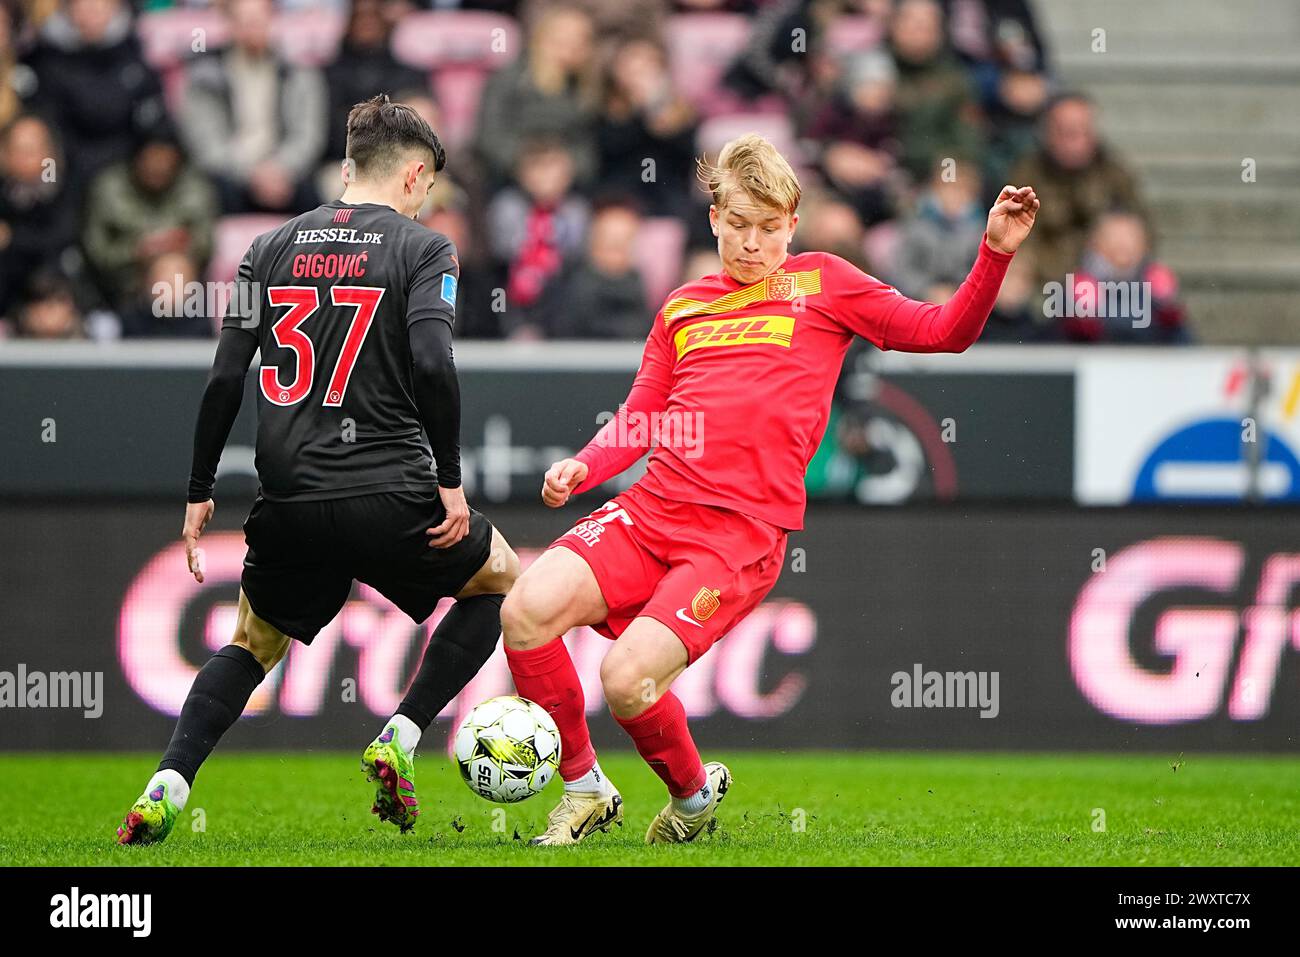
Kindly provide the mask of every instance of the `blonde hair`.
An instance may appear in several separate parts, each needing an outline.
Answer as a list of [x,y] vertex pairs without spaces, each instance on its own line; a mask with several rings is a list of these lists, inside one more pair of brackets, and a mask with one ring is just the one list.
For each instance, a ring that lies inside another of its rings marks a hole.
[[721,210],[727,206],[736,192],[745,192],[755,203],[776,208],[787,214],[794,214],[801,198],[801,188],[794,170],[772,143],[761,136],[752,133],[743,135],[725,144],[718,155],[716,165],[703,158],[697,159],[697,177],[712,195],[714,205]]

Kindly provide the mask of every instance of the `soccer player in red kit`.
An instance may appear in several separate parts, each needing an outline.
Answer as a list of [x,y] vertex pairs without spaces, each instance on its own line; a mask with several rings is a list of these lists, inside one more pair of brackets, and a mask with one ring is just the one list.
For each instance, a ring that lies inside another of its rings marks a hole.
[[666,784],[671,799],[648,828],[646,843],[690,842],[708,825],[732,781],[726,766],[702,761],[671,683],[762,600],[780,576],[788,531],[802,528],[805,503],[804,473],[826,427],[832,393],[852,337],[863,336],[881,348],[913,352],[961,352],[979,338],[1013,254],[1029,233],[1040,203],[1031,187],[1005,186],[989,214],[985,236],[970,274],[944,306],[910,300],[837,256],[818,252],[789,255],[801,190],[792,168],[768,141],[750,134],[726,144],[714,165],[700,163],[700,175],[713,195],[710,218],[723,269],[675,290],[656,316],[634,384],[620,411],[577,456],[555,463],[546,474],[541,497],[550,508],[606,481],[652,451],[645,477],[563,534],[518,580],[501,609],[506,655],[519,694],[544,706],[554,716],[562,738],[563,798],[534,844],[572,844],[622,821],[622,798],[600,769],[588,735],[582,686],[561,636],[575,626],[588,625],[615,641],[601,664],[601,680],[607,704],[642,756]]

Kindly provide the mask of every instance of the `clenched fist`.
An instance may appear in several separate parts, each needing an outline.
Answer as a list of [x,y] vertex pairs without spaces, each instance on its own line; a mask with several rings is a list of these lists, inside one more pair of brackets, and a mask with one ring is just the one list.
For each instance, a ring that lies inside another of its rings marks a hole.
[[988,245],[997,252],[1014,253],[1032,229],[1040,203],[1032,186],[1017,187],[1006,185],[988,215],[986,230]]
[[585,480],[588,474],[588,466],[577,459],[567,458],[553,464],[546,473],[542,489],[542,500],[548,506],[554,508],[563,506],[568,500],[573,490]]

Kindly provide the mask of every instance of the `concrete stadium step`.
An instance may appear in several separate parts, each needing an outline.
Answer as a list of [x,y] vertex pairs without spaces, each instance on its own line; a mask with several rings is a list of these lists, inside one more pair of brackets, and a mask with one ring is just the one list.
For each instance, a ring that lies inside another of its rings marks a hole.
[[1151,35],[1219,36],[1225,38],[1265,36],[1289,33],[1300,36],[1300,6],[1291,0],[1233,0],[1227,3],[1216,0],[1033,0],[1037,19],[1054,36],[1087,33],[1096,28],[1106,28],[1108,41],[1128,34]]
[[[1242,160],[1240,153],[1215,153],[1203,152],[1210,144],[1199,144],[1196,151],[1179,150],[1165,143],[1155,146],[1149,141],[1134,142],[1131,137],[1121,140],[1111,136],[1125,162],[1140,172],[1147,188],[1232,189],[1241,186]],[[1290,154],[1267,152],[1253,157],[1256,161],[1256,185],[1287,190],[1283,196],[1293,202],[1300,202],[1300,147]]]
[[1074,44],[1053,47],[1054,62],[1059,71],[1074,80],[1091,82],[1178,81],[1200,77],[1205,80],[1238,82],[1291,82],[1300,68],[1299,37],[1287,35],[1247,39],[1226,43],[1219,39],[1194,39],[1159,37],[1142,38],[1119,50],[1097,53],[1077,49]]
[[1281,290],[1249,291],[1184,281],[1183,298],[1187,308],[1188,322],[1196,339],[1201,342],[1229,345],[1250,344],[1266,345],[1293,344],[1300,340],[1300,298],[1295,291]]
[[1268,241],[1252,240],[1215,241],[1200,237],[1187,237],[1162,231],[1159,245],[1160,257],[1172,267],[1185,282],[1252,290],[1290,290],[1293,295],[1300,292],[1300,248]]
[[1245,151],[1253,140],[1300,139],[1300,98],[1293,84],[1178,83],[1094,84],[1089,89],[1098,103],[1108,130],[1139,130],[1148,134],[1161,132],[1240,137]]
[[1294,245],[1300,235],[1300,202],[1296,202],[1294,189],[1240,183],[1226,184],[1220,188],[1169,186],[1152,177],[1146,177],[1146,194],[1161,236],[1254,241],[1268,241]]

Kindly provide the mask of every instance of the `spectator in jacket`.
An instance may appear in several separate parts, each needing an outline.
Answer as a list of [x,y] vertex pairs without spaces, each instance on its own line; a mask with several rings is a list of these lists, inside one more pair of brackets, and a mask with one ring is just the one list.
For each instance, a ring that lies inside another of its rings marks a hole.
[[18,44],[16,13],[8,2],[0,4],[0,129],[4,128],[18,116],[22,108],[22,100],[34,91],[34,78],[29,67],[19,63],[17,54]]
[[980,337],[980,342],[1018,344],[1043,341],[1050,336],[1050,330],[1044,326],[1039,308],[1040,297],[1034,285],[1035,276],[1032,256],[1018,253],[1009,265],[990,316]]
[[613,200],[597,204],[593,210],[585,251],[552,278],[531,319],[546,338],[617,339],[637,339],[645,336],[652,317],[646,298],[646,290],[636,263],[636,242],[641,223],[639,212],[629,201]]
[[813,82],[813,74],[820,62],[820,54],[824,39],[844,7],[842,0],[778,0],[763,5],[753,19],[748,42],[744,50],[727,68],[722,79],[725,86],[748,101],[774,94],[796,101],[805,96]]
[[475,150],[484,165],[489,189],[495,190],[508,180],[515,170],[523,142],[544,136],[565,142],[572,153],[576,181],[585,186],[593,183],[597,170],[595,126],[599,76],[594,67],[593,24],[589,15],[576,6],[557,4],[545,8],[530,31],[524,56],[498,71],[487,81],[480,104],[475,136]]
[[614,53],[607,79],[603,110],[597,129],[601,193],[630,195],[648,215],[685,217],[690,211],[696,125],[693,107],[674,89],[665,48],[656,40],[637,38],[623,42]]
[[1072,274],[1073,314],[1060,315],[1059,330],[1064,339],[1075,342],[1109,342],[1151,344],[1187,342],[1191,339],[1185,324],[1185,310],[1179,298],[1178,282],[1172,270],[1152,257],[1145,223],[1141,217],[1125,210],[1102,214],[1094,227],[1080,264]]
[[1044,114],[1041,132],[1041,144],[1015,167],[1008,181],[1032,183],[1042,203],[1030,245],[1037,265],[1037,285],[1065,282],[1065,273],[1079,263],[1089,233],[1102,214],[1117,208],[1145,214],[1136,179],[1099,138],[1093,104],[1083,93],[1064,93],[1054,99]]
[[25,284],[21,298],[15,308],[14,333],[19,338],[49,340],[84,339],[86,335],[82,317],[74,295],[72,283],[56,270],[42,269],[32,275]]
[[909,298],[945,303],[967,275],[980,246],[986,222],[986,212],[981,197],[981,183],[978,169],[970,159],[950,158],[937,166],[928,188],[919,196],[915,210],[902,222],[900,240],[895,259],[895,286]]
[[819,144],[820,153],[818,166],[827,182],[843,199],[852,204],[865,224],[871,225],[891,217],[898,159],[901,149],[898,134],[898,117],[895,105],[897,71],[891,57],[883,51],[873,50],[851,58],[832,91],[812,109],[803,135]]
[[121,0],[66,0],[60,9],[44,22],[37,45],[27,60],[36,81],[28,106],[48,117],[62,138],[75,182],[85,186],[96,173],[130,155],[134,130],[161,120],[165,113],[160,80],[146,62],[134,32],[131,12]]
[[202,266],[210,256],[218,201],[208,180],[186,161],[177,136],[170,127],[162,126],[141,135],[131,161],[109,168],[96,179],[89,193],[82,244],[107,299],[115,308],[121,308],[132,291],[145,264],[165,252],[186,253]]
[[130,299],[120,314],[120,333],[123,338],[206,338],[214,336],[216,330],[213,317],[207,315],[208,296],[201,282],[202,274],[198,263],[186,251],[175,249],[162,252],[142,264]]
[[268,0],[231,0],[227,12],[230,23],[231,45],[225,49],[201,55],[188,66],[181,126],[186,144],[197,165],[217,183],[223,210],[229,213],[256,211],[301,211],[315,204],[317,198],[311,175],[324,152],[326,132],[326,88],[319,71],[286,63],[271,47],[272,3]]
[[902,0],[891,19],[889,31],[889,45],[899,74],[895,99],[900,121],[899,131],[902,148],[901,164],[919,181],[924,181],[941,158],[960,153],[982,163],[984,145],[983,120],[975,90],[963,67],[947,47],[943,13],[936,0]]
[[[967,62],[989,121],[989,143],[985,181],[987,187],[994,192],[1007,182],[1010,168],[1033,147],[1038,120],[1049,98],[1052,83],[1047,65],[1046,52],[1028,0],[964,0],[963,15],[954,18],[953,45]],[[964,24],[965,29],[956,30],[957,23]]]
[[525,318],[563,262],[581,244],[588,221],[588,204],[573,190],[574,163],[565,143],[541,138],[527,143],[519,155],[516,174],[517,185],[508,186],[494,197],[487,210],[488,242],[493,255],[504,273],[507,309],[503,319],[503,331],[510,335],[530,336],[537,331]]
[[865,251],[865,229],[856,209],[832,194],[820,195],[812,191],[802,200],[799,226],[794,238],[792,252],[817,251],[831,253],[850,262],[864,272],[872,273]]
[[12,308],[28,277],[42,267],[58,267],[76,240],[76,210],[65,179],[57,173],[62,167],[62,151],[48,124],[40,117],[25,114],[11,123],[0,136],[0,315]]
[[407,91],[428,91],[428,75],[399,62],[389,50],[393,25],[391,8],[380,0],[353,0],[346,29],[336,59],[323,70],[328,93],[328,128],[326,155],[332,160],[341,161],[345,155],[347,115],[353,105],[381,93],[393,95]]
[[505,305],[494,282],[494,273],[482,241],[471,220],[470,205],[466,193],[444,176],[440,176],[419,216],[421,224],[448,237],[455,246],[460,269],[456,297],[456,335],[461,338],[495,339],[501,337],[500,318]]

